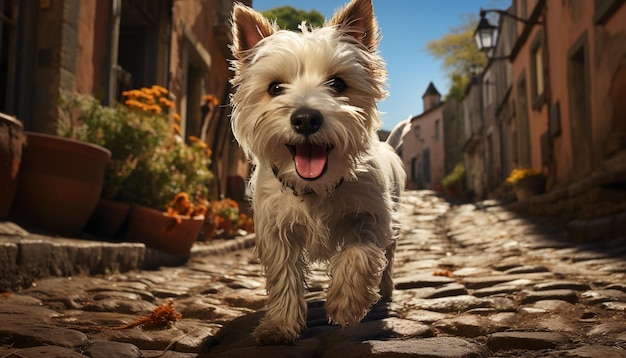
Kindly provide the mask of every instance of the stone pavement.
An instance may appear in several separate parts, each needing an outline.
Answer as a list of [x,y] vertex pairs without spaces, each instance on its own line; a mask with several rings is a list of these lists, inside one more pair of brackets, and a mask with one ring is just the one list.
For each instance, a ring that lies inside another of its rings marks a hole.
[[[453,206],[428,191],[410,191],[404,198],[403,229],[395,263],[396,289],[392,303],[378,303],[360,325],[343,329],[328,324],[323,307],[327,277],[322,267],[313,268],[309,282],[309,305],[308,328],[295,346],[255,346],[250,333],[262,316],[265,297],[261,267],[249,248],[209,255],[196,255],[182,266],[114,273],[42,278],[26,289],[0,295],[0,357],[167,357],[368,357],[626,357],[626,238],[618,235],[589,243],[577,243],[564,236],[561,231],[538,224],[491,202]],[[183,317],[168,328],[159,329],[143,326],[119,329],[170,300]]]

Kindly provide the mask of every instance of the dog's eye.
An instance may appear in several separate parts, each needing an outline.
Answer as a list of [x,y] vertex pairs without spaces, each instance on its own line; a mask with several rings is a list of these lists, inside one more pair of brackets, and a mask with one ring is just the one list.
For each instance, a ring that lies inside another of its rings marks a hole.
[[272,82],[269,86],[267,91],[269,95],[273,97],[278,96],[282,94],[284,90],[284,88],[281,83],[276,82]]
[[327,81],[327,86],[329,86],[334,92],[339,93],[343,92],[346,90],[347,86],[344,80],[340,78],[333,78]]

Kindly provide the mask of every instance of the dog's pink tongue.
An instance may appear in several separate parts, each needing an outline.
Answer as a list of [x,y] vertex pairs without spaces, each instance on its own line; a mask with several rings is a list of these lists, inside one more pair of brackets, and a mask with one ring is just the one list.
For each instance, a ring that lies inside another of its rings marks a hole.
[[322,175],[328,158],[327,156],[326,147],[310,143],[304,143],[296,145],[295,158],[294,156],[296,172],[303,178],[308,179],[316,179]]

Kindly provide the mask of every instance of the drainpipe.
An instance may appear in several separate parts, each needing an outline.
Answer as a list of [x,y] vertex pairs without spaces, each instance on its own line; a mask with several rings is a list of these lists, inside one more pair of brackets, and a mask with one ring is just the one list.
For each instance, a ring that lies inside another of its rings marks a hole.
[[112,0],[111,7],[110,47],[109,68],[109,78],[107,99],[107,103],[110,107],[115,104],[117,98],[119,66],[118,63],[119,35],[122,0]]

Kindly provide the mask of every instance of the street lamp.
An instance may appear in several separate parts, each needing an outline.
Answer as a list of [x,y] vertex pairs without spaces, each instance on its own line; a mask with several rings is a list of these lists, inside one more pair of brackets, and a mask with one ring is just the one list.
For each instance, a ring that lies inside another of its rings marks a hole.
[[477,27],[474,33],[474,38],[476,42],[477,47],[479,51],[488,52],[492,50],[495,46],[497,34],[497,27],[491,24],[488,19],[484,17],[483,9],[481,12],[481,18]]
[[[506,16],[526,24],[542,24],[542,21],[531,21],[518,17],[503,10],[497,9],[485,9],[487,10],[480,9],[480,21],[474,33],[474,37],[476,42],[477,48],[481,51],[485,52],[489,56],[495,48],[498,34],[498,28],[489,22],[487,18],[485,17],[487,13],[493,12],[497,13],[501,16]],[[507,56],[498,59],[509,58]],[[491,59],[495,61],[495,58]]]

